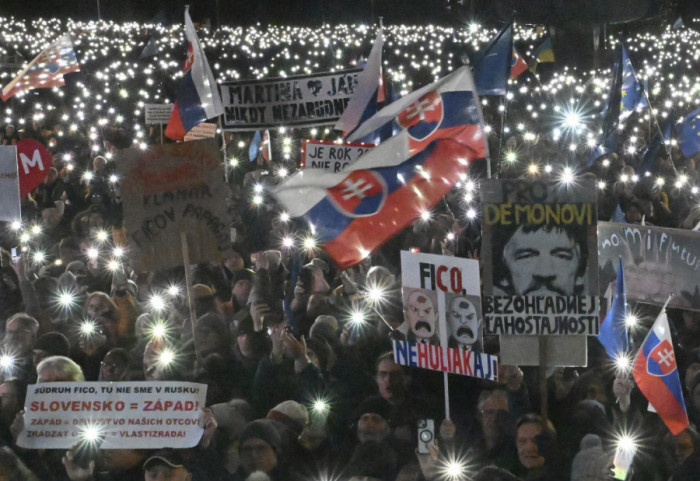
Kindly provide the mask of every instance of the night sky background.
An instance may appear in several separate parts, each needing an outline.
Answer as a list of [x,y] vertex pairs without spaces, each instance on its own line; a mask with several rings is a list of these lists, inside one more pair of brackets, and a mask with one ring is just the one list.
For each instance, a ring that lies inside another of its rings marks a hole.
[[[700,2],[695,0],[347,0],[163,0],[99,0],[102,19],[120,21],[133,20],[142,22],[156,20],[166,23],[181,23],[184,5],[189,4],[193,20],[215,26],[219,23],[229,25],[247,25],[257,22],[264,24],[318,25],[323,22],[336,23],[369,22],[379,16],[384,16],[386,23],[436,23],[445,25],[463,23],[475,17],[484,22],[507,19],[515,12],[517,20],[527,23],[554,24],[618,23],[659,16],[700,15]],[[83,20],[96,19],[98,0],[30,0],[26,1],[6,0],[0,3],[0,15],[13,15],[24,18],[47,17],[70,17]]]

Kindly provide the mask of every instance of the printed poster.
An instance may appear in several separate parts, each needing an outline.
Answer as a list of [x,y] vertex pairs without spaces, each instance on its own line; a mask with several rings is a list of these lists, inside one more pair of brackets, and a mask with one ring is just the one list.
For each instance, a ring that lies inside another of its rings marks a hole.
[[599,312],[596,228],[597,223],[596,190],[592,179],[587,177],[568,184],[529,179],[499,180],[488,180],[481,183],[483,210],[483,233],[482,262],[484,278],[484,326],[486,334],[511,335],[597,335],[599,331]]
[[203,432],[203,410],[206,400],[207,385],[203,384],[171,381],[151,382],[56,382],[28,385],[24,415],[24,427],[17,440],[18,446],[31,449],[68,449],[85,439],[92,439],[101,449],[131,449],[190,448],[198,444]]
[[475,260],[446,256],[401,251],[401,257],[404,322],[392,333],[394,357],[398,364],[476,377],[496,381],[498,372],[498,361],[496,357],[482,352],[483,341],[479,273],[479,264]]

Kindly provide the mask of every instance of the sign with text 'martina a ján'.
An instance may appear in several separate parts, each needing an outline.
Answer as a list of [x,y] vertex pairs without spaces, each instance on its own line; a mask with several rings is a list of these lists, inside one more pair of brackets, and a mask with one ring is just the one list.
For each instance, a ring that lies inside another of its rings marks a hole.
[[292,127],[304,127],[318,125],[330,125],[335,123],[343,113],[357,86],[360,69],[269,79],[233,81],[221,83],[221,96],[225,111],[222,126],[223,130],[258,130],[281,126]]
[[203,384],[171,381],[153,382],[69,382],[41,383],[28,386],[24,414],[24,426],[17,440],[18,447],[35,449],[68,449],[84,440],[89,439],[96,443],[97,447],[105,449],[132,449],[187,448],[197,445],[202,435],[207,386]]

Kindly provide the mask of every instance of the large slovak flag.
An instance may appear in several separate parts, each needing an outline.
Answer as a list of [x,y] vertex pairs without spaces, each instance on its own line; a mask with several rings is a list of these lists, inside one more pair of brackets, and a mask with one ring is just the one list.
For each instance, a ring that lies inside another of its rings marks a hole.
[[183,140],[186,133],[196,125],[216,116],[221,115],[224,111],[217,85],[203,50],[200,44],[187,6],[185,12],[185,32],[188,43],[188,49],[183,70],[184,73],[180,84],[174,108],[165,131],[165,135],[174,140]]
[[682,392],[667,316],[664,308],[656,320],[635,358],[633,370],[634,379],[641,391],[672,433],[677,435],[689,426],[689,422]]
[[386,107],[358,128],[355,135],[362,136],[393,119],[402,127],[401,131],[358,159],[350,172],[330,173],[307,170],[298,172],[273,190],[273,194],[292,217],[303,217],[315,227],[318,240],[342,269],[357,263],[441,199],[454,185],[473,160],[486,156],[478,99],[468,67],[462,67],[451,74],[402,98]]
[[357,89],[334,128],[343,131],[344,136],[350,135],[360,125],[377,112],[377,105],[383,93],[384,87],[380,82],[382,77],[382,51],[384,42],[383,31],[380,27],[364,68],[359,76]]

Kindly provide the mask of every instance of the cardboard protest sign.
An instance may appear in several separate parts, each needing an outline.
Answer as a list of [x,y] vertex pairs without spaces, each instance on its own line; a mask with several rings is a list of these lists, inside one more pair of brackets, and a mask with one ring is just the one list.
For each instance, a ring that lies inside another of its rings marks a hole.
[[673,294],[668,306],[700,311],[700,232],[687,230],[605,222],[599,222],[598,227],[598,243],[601,289],[607,288],[608,284],[615,280],[615,271],[619,258],[622,259],[625,276],[625,283],[627,298],[641,302],[662,305],[666,302],[669,295]]
[[33,139],[24,139],[19,141],[16,145],[20,187],[20,196],[23,197],[33,191],[45,178],[48,171],[52,165],[52,157],[50,153],[43,144]]
[[318,170],[336,173],[345,170],[361,156],[372,149],[375,146],[370,144],[350,143],[337,143],[328,141],[304,140],[302,147],[302,168]]
[[167,124],[171,115],[174,104],[145,104],[145,124],[148,125]]
[[401,256],[404,315],[404,322],[392,333],[394,357],[397,364],[477,377],[497,381],[498,363],[497,357],[480,352],[482,348],[481,308],[478,261],[453,257],[402,251]]
[[21,215],[20,208],[20,194],[17,155],[15,146],[0,146],[0,220],[5,221],[14,221],[20,219]]
[[221,84],[221,96],[225,111],[223,125],[223,130],[257,130],[280,126],[297,127],[334,124],[340,117],[355,91],[361,69],[260,80],[229,81]]
[[227,192],[224,182],[223,167],[218,158],[218,149],[214,139],[150,147],[145,151],[130,149],[119,152],[115,162],[122,181],[122,191],[124,222],[129,242],[130,257],[135,269],[142,271],[174,267],[183,264],[180,234],[186,232],[191,263],[196,263],[216,259],[226,254],[230,246],[230,229],[226,203]]
[[87,428],[96,430],[103,449],[130,449],[187,448],[197,445],[203,432],[201,421],[205,404],[207,388],[205,384],[170,381],[153,382],[57,382],[28,385],[24,416],[24,427],[17,440],[18,447],[34,449],[68,449],[83,439]]
[[215,123],[200,123],[194,127],[186,133],[183,139],[185,142],[190,141],[209,138],[214,138],[216,134],[217,124]]
[[599,313],[596,230],[596,189],[591,179],[585,178],[574,183],[565,185],[535,180],[491,180],[482,182],[483,224],[482,259],[484,279],[484,326],[486,334],[514,335],[597,335],[599,330]]

